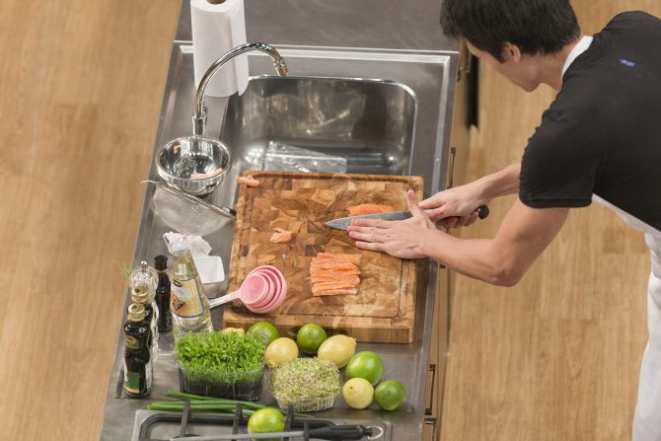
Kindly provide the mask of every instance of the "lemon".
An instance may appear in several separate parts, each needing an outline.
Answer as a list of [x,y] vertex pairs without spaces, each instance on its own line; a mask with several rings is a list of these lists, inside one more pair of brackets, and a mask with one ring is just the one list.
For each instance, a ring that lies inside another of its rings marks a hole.
[[374,396],[374,389],[370,382],[361,378],[354,378],[347,381],[342,388],[342,394],[344,399],[348,406],[354,409],[365,409],[371,404]]
[[245,333],[244,329],[240,328],[239,328],[228,327],[221,330],[221,334],[228,334],[233,332],[238,334],[238,335],[242,337],[246,334]]
[[356,339],[344,335],[334,335],[325,340],[319,347],[317,354],[318,358],[331,361],[336,364],[337,367],[340,368],[347,364],[348,360],[354,355],[356,346]]
[[298,348],[296,343],[293,339],[285,337],[280,337],[271,342],[267,347],[264,356],[266,364],[270,367],[278,366],[284,362],[296,359],[298,356]]

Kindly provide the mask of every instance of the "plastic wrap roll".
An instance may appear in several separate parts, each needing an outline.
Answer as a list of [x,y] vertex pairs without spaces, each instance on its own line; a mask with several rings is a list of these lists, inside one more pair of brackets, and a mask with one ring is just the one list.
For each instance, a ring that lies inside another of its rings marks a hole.
[[[195,81],[197,86],[210,66],[227,51],[246,42],[245,16],[243,0],[191,0],[191,14]],[[240,55],[229,62],[215,75],[206,88],[206,94],[212,96],[229,96],[237,92],[241,95],[247,86],[248,80],[248,65],[247,56]]]

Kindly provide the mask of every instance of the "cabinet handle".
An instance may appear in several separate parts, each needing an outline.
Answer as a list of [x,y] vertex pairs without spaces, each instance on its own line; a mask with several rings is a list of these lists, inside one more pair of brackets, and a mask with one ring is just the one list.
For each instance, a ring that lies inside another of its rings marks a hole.
[[453,187],[453,183],[455,164],[457,149],[457,147],[451,147],[450,150],[450,167],[447,185],[446,189],[452,188]]
[[423,424],[428,425],[432,427],[432,441],[435,441],[437,437],[436,424],[437,426],[437,418],[425,418]]
[[425,415],[432,415],[433,411],[435,391],[435,385],[437,368],[437,364],[429,364],[428,371],[432,373],[431,386],[430,402],[427,404],[429,404],[425,409]]

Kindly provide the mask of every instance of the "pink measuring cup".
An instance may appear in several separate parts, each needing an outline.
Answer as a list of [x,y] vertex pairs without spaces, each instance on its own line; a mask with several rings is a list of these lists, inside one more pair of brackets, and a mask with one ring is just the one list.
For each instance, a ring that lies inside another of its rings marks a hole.
[[270,266],[261,266],[251,271],[243,282],[239,290],[215,299],[209,301],[210,309],[238,299],[251,311],[257,313],[267,313],[273,311],[281,305],[286,295],[287,289],[286,281],[281,272],[274,267]]

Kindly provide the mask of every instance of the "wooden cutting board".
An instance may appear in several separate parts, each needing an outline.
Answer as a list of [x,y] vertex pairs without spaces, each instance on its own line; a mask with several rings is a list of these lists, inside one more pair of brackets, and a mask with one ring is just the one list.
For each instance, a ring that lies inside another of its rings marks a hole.
[[[282,336],[292,335],[305,323],[314,322],[329,330],[345,333],[363,342],[409,343],[413,340],[416,276],[415,261],[400,260],[382,253],[363,251],[356,248],[346,232],[324,226],[324,222],[349,215],[346,207],[367,203],[390,205],[397,211],[406,210],[405,192],[412,188],[420,199],[424,183],[421,177],[368,175],[343,175],[256,171],[247,173],[259,180],[260,186],[256,188],[241,186],[237,211],[237,219],[230,268],[229,292],[238,289],[248,273],[259,265],[273,265],[283,272],[289,286],[286,300],[277,311],[266,315],[251,314],[243,305],[236,303],[224,309],[224,326],[246,328],[257,321],[268,320],[278,328]],[[344,253],[362,253],[361,270],[361,281],[358,294],[316,297],[312,296],[309,270],[311,261],[319,252]],[[295,236],[289,244],[271,244],[269,240],[276,226],[294,232]]]

